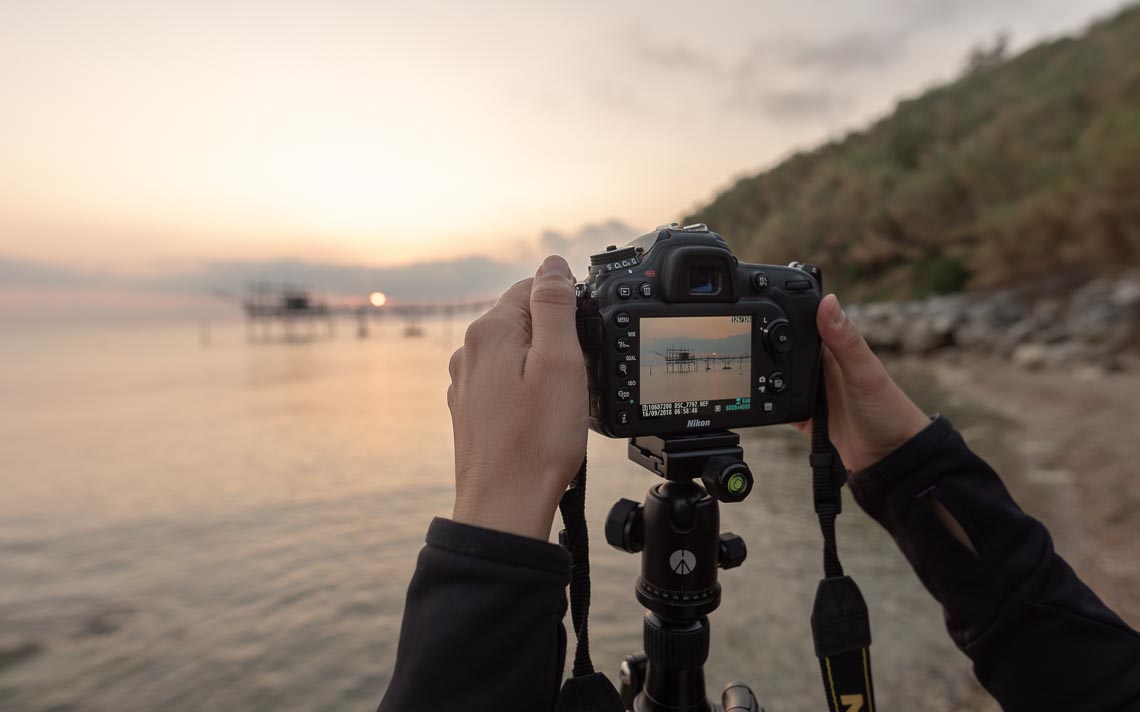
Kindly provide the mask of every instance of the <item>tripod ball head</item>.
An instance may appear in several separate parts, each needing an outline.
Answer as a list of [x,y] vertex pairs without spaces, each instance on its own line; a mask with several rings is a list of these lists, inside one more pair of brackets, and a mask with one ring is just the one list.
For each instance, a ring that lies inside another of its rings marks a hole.
[[709,458],[704,467],[701,476],[707,492],[721,502],[730,503],[743,501],[751,492],[754,482],[754,478],[747,464],[737,457],[725,455]]

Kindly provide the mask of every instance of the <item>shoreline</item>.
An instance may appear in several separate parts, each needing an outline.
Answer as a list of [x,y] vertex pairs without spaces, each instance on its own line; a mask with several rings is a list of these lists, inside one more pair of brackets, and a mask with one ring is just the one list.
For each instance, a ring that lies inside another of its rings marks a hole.
[[[940,411],[954,422],[971,423],[959,429],[970,447],[992,465],[1017,503],[1049,528],[1057,552],[1092,590],[1130,626],[1140,627],[1140,572],[1134,562],[1140,561],[1140,487],[1135,484],[1137,425],[1140,420],[1140,371],[1108,373],[1097,369],[1046,368],[1029,371],[1001,357],[962,353],[957,351],[923,357],[888,355],[883,360],[891,373],[927,412]],[[964,675],[949,702],[951,711],[996,712],[1000,707],[972,675]]]
[[892,372],[929,374],[939,390],[967,399],[1009,423],[1009,427],[963,429],[968,444],[993,464],[1018,504],[1050,528],[1057,551],[1110,608],[1134,628],[1140,626],[1140,573],[1134,563],[1140,559],[1140,488],[1136,485],[1140,404],[1140,373],[1058,368],[1026,370],[1000,358],[958,355],[927,357],[893,357],[886,362]]

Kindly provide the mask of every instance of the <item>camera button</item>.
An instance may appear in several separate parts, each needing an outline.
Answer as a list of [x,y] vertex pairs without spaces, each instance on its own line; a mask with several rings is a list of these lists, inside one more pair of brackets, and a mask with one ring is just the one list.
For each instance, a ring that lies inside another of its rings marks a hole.
[[792,280],[785,282],[785,288],[789,291],[806,291],[810,289],[812,285],[811,280]]
[[627,401],[632,399],[632,390],[626,386],[622,386],[617,389],[615,393],[615,397],[620,401]]
[[619,410],[616,414],[615,421],[620,425],[629,425],[631,418],[629,411],[623,410]]
[[786,353],[792,350],[794,346],[794,333],[790,324],[785,319],[778,319],[769,324],[765,331],[770,347],[777,353]]
[[652,297],[653,293],[653,288],[651,284],[647,282],[640,284],[639,291],[641,296],[647,298]]
[[615,347],[617,351],[621,353],[625,353],[631,350],[632,346],[631,342],[628,338],[624,337],[619,337],[615,343]]
[[618,312],[614,317],[614,322],[618,327],[627,328],[631,322],[631,318],[628,312]]
[[615,367],[616,374],[620,377],[628,377],[630,373],[630,363],[623,361],[616,364],[616,369]]
[[625,284],[617,286],[617,294],[619,298],[623,299],[627,299],[631,297],[633,293],[630,285]]
[[787,383],[782,373],[780,372],[773,372],[768,379],[768,383],[773,393],[783,393],[787,388]]
[[762,272],[758,272],[753,274],[751,279],[753,288],[757,291],[763,291],[767,289],[769,285],[769,279],[767,275]]

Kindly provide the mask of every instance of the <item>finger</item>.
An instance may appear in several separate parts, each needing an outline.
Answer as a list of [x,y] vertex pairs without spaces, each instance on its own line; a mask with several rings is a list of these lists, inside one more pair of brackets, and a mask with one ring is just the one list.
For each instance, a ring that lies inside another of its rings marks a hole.
[[532,349],[548,356],[563,354],[577,356],[580,352],[575,321],[575,296],[573,276],[567,263],[561,256],[548,256],[534,279],[529,298],[532,327]]
[[489,345],[507,342],[514,344],[525,344],[529,342],[530,332],[529,296],[533,279],[528,278],[517,282],[505,291],[491,308],[468,326],[463,345],[469,350],[485,348]]
[[462,368],[464,356],[464,348],[461,347],[455,351],[449,362],[449,373],[453,382],[457,381]]
[[817,314],[817,326],[823,342],[831,352],[837,364],[847,388],[862,393],[869,393],[881,386],[887,379],[886,373],[881,363],[871,350],[853,322],[847,318],[834,294],[829,294],[821,302]]
[[529,298],[531,292],[533,279],[529,278],[518,281],[504,292],[492,307],[483,317],[497,318],[501,317],[509,321],[516,321],[522,326],[529,338],[530,328]]
[[[827,388],[827,397],[830,420],[835,420],[837,416],[841,419],[845,413],[844,381],[836,361],[829,349],[824,348],[821,355],[823,375]],[[803,433],[811,435],[812,430],[813,418],[792,424]]]

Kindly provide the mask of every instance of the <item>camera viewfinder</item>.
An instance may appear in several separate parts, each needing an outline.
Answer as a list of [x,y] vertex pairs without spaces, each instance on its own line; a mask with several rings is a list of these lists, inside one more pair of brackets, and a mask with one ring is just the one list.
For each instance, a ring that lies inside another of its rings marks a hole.
[[719,270],[714,267],[704,266],[691,266],[687,272],[688,294],[694,296],[710,296],[719,294],[721,290],[721,275]]

